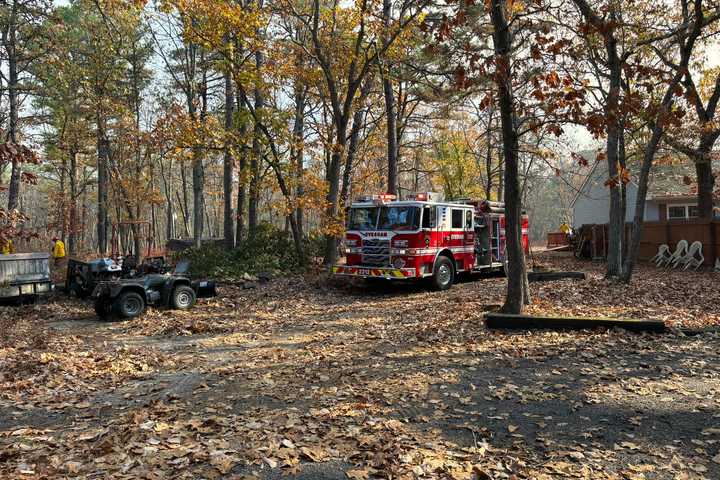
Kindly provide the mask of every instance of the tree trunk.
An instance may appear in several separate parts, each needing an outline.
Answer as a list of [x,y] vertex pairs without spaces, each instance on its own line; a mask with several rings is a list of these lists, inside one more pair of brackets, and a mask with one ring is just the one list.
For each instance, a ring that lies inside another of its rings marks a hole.
[[644,218],[645,205],[647,197],[649,175],[657,148],[664,133],[664,129],[657,124],[653,129],[650,141],[646,144],[638,182],[638,188],[635,206],[635,210],[632,227],[631,238],[621,278],[625,283],[630,281],[639,250],[640,243],[642,235],[642,229]]
[[351,192],[352,172],[359,142],[359,134],[365,119],[366,108],[360,108],[354,113],[353,120],[348,148],[348,152],[343,171],[342,183],[342,187],[340,195],[340,205],[344,208],[347,206],[349,197]]
[[[137,178],[141,178],[142,174],[141,127],[141,115],[140,111],[142,102],[140,95],[140,75],[142,66],[138,64],[137,47],[137,43],[133,41],[132,48],[132,55],[130,60],[132,75],[132,99],[134,107],[135,125],[135,166]],[[129,191],[126,194],[128,205],[128,209],[131,215],[134,250],[135,259],[138,263],[142,260],[143,254],[141,241],[143,233],[142,225],[137,223],[141,218],[143,206],[139,199],[133,199]],[[150,226],[144,234],[149,236]],[[153,183],[152,173],[149,182]],[[145,238],[146,244],[149,242],[149,238]]]
[[[226,140],[223,164],[223,196],[224,206],[223,227],[224,237],[226,248],[233,248],[235,244],[235,233],[232,202],[233,198],[232,186],[234,165],[234,160],[232,156],[230,141]],[[228,136],[232,133],[233,126],[234,94],[234,87],[231,72],[225,72],[225,131]]]
[[522,211],[519,178],[519,143],[515,117],[512,87],[511,57],[512,41],[504,9],[505,2],[498,0],[492,0],[491,17],[494,29],[493,37],[496,67],[495,81],[497,85],[499,102],[505,164],[505,212],[506,230],[507,284],[506,298],[502,310],[507,313],[520,314],[524,305],[530,301],[527,287],[526,268],[522,243],[521,220]]
[[620,137],[620,110],[619,105],[621,84],[622,66],[618,51],[618,43],[615,37],[615,29],[617,25],[617,15],[616,6],[610,6],[609,21],[602,20],[593,10],[586,0],[573,0],[581,12],[586,22],[593,25],[603,37],[607,58],[607,74],[609,78],[608,93],[604,106],[605,121],[607,125],[606,153],[608,168],[610,205],[609,210],[607,264],[606,277],[611,278],[617,278],[622,275],[624,218],[622,214],[622,203],[618,173],[618,161]]
[[180,167],[181,176],[182,192],[181,206],[183,217],[183,221],[185,237],[186,238],[190,236],[189,223],[190,213],[189,209],[188,190],[188,186],[186,170],[186,167],[183,163]]
[[[250,180],[248,214],[248,236],[253,237],[256,233],[258,222],[258,215],[260,172],[260,162],[262,154],[262,142],[261,144],[262,133],[260,125],[255,121],[252,146],[252,153],[250,165],[250,170],[251,176]],[[262,118],[264,107],[264,97],[259,80],[254,89],[254,106],[256,114]],[[264,54],[260,51],[255,52],[256,71],[259,76],[264,62]]]
[[[611,278],[617,278],[622,275],[623,249],[622,239],[624,235],[624,217],[622,216],[621,181],[618,170],[618,163],[619,145],[621,132],[619,126],[619,102],[621,83],[621,65],[617,49],[617,42],[613,34],[607,34],[605,38],[605,46],[608,58],[608,65],[610,78],[608,95],[605,106],[605,114],[607,125],[607,133],[606,152],[608,168],[608,174],[610,181],[610,195],[607,262],[606,277]],[[614,11],[610,18],[615,19]]]
[[[164,162],[161,156],[159,160],[160,171],[166,203],[166,227],[165,225],[166,233],[166,242],[175,236],[174,227],[174,211],[173,204],[174,200],[172,196],[171,179],[168,179],[166,175]],[[169,166],[169,170],[172,171],[172,161]]]
[[654,118],[651,122],[652,127],[651,136],[645,147],[638,185],[638,189],[632,231],[632,238],[628,250],[628,254],[624,264],[624,270],[621,279],[625,282],[629,282],[638,256],[643,226],[645,206],[648,188],[649,175],[655,155],[665,131],[668,116],[674,103],[676,89],[687,71],[691,55],[696,41],[702,30],[703,17],[701,0],[696,0],[694,7],[694,17],[692,23],[689,19],[684,18],[688,36],[680,37],[685,41],[681,43],[679,66],[673,78],[667,85],[664,95]]
[[[17,42],[15,25],[17,17],[17,1],[14,1],[11,12],[11,18],[6,43],[6,52],[8,56],[8,86],[9,107],[8,130],[8,141],[13,144],[17,144],[19,115],[18,74]],[[11,161],[11,176],[8,191],[8,210],[13,210],[18,207],[20,190],[21,166],[20,161],[17,155],[13,155]]]
[[[79,240],[80,250],[84,250],[86,246],[86,229],[85,229],[87,222],[87,207],[86,209],[87,201],[87,187],[82,189],[81,204],[81,214],[80,225]],[[82,178],[86,178],[85,172]]]
[[715,187],[715,178],[713,174],[710,156],[710,150],[703,152],[701,156],[694,158],[695,168],[697,177],[698,191],[697,199],[698,203],[699,217],[707,219],[712,219],[714,215],[713,195]]
[[68,177],[69,181],[70,196],[69,215],[68,244],[68,253],[72,255],[77,254],[77,236],[78,232],[77,193],[77,153],[71,149],[69,155],[69,173]]
[[165,228],[166,232],[166,242],[173,238],[174,234],[174,221],[173,214],[174,214],[172,205],[173,201],[170,193],[166,193],[166,224]]
[[147,240],[147,248],[155,250],[156,246],[157,239],[158,225],[158,221],[156,211],[156,206],[153,202],[150,207],[151,218],[150,229]]
[[391,80],[386,76],[383,80],[383,87],[385,102],[387,121],[387,163],[388,167],[387,186],[387,193],[398,195],[398,159],[396,118],[395,113],[395,105],[394,94],[392,88]]
[[66,214],[67,210],[67,200],[68,196],[66,184],[67,184],[68,161],[64,156],[62,159],[62,164],[60,169],[59,182],[59,192],[61,196],[59,203],[60,204],[55,206],[56,210],[55,214],[61,220],[61,233],[60,238],[65,242],[68,225]]
[[[201,247],[205,226],[205,205],[204,190],[205,174],[203,160],[204,154],[201,147],[195,146],[193,149],[193,167],[192,171],[193,197],[193,232],[194,246],[197,248]],[[207,71],[203,71],[202,76],[201,88],[199,92],[199,97],[201,104],[201,109],[199,117],[200,122],[204,122],[207,114]],[[193,106],[189,106],[191,116],[195,119],[194,110],[194,98],[190,99]],[[201,62],[204,68],[205,53],[201,52]]]
[[502,152],[498,149],[498,169],[497,192],[497,198],[499,202],[504,196],[504,186],[505,170],[503,157]]
[[194,246],[199,248],[201,245],[204,228],[204,169],[201,149],[198,146],[193,149],[193,165],[192,172],[193,194],[193,232]]
[[98,232],[98,251],[103,256],[107,255],[108,247],[108,194],[109,158],[109,140],[106,136],[104,124],[104,120],[98,112],[97,123],[97,148],[98,164],[97,168],[98,188],[97,186],[98,196],[97,226]]
[[[241,149],[238,167],[238,181],[236,219],[236,245],[241,245],[245,235],[245,218],[246,192],[246,174],[247,162],[246,158],[247,150],[244,144]],[[247,127],[242,121],[238,129],[239,136],[242,140],[246,134]]]
[[[491,200],[493,180],[492,169],[492,131],[493,111],[491,108],[489,111],[488,125],[486,135],[486,149],[485,162],[486,176],[485,195],[487,200]],[[498,201],[501,199],[498,196]]]
[[137,262],[141,262],[143,253],[141,239],[142,241],[141,226],[137,223],[137,220],[133,220],[133,222],[131,225],[131,230],[133,237],[133,245],[134,255]]
[[362,86],[358,103],[360,105],[353,115],[353,121],[351,129],[346,161],[344,166],[342,188],[340,196],[340,205],[344,208],[348,203],[348,199],[351,193],[352,171],[360,140],[360,133],[364,124],[368,108],[364,107],[363,103],[369,94],[372,86],[372,77],[368,77]]
[[[329,190],[326,199],[328,205],[325,212],[326,220],[333,231],[337,221],[339,188],[340,163],[345,150],[346,142],[347,120],[340,118],[337,126],[336,139],[337,145],[331,156],[329,167],[326,175],[329,186]],[[334,233],[327,233],[326,238],[323,263],[325,267],[329,268],[336,262],[337,258],[338,236]]]
[[301,238],[304,237],[303,227],[304,217],[304,209],[302,205],[302,198],[304,194],[303,177],[304,179],[304,143],[305,125],[304,118],[306,99],[305,87],[302,85],[296,85],[295,100],[295,117],[293,127],[293,161],[295,170],[296,192],[296,204],[294,213],[298,231]]
[[[389,67],[383,66],[379,59],[382,76],[382,80],[386,114],[387,124],[387,164],[388,168],[387,177],[387,193],[398,195],[398,160],[397,137],[397,121],[395,109],[395,102],[394,93],[392,87],[392,82],[389,76]],[[384,42],[388,42],[392,0],[383,0],[383,20],[385,32],[385,37]]]
[[[621,182],[619,185],[620,189],[620,216],[622,220],[621,249],[621,254],[623,259],[627,258],[628,238],[626,226],[627,208],[627,185]],[[625,123],[624,118],[619,123],[619,131],[618,138],[619,142],[618,149],[618,163],[621,168],[627,168],[627,158],[625,132]]]

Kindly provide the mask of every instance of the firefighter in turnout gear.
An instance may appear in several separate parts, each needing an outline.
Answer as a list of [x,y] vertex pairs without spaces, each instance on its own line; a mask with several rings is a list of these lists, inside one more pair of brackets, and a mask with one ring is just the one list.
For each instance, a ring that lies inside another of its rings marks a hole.
[[15,250],[13,242],[10,238],[5,240],[0,240],[0,254],[10,254],[15,253]]
[[66,257],[65,247],[64,243],[56,237],[52,238],[53,245],[51,250],[52,256],[56,265],[62,261]]

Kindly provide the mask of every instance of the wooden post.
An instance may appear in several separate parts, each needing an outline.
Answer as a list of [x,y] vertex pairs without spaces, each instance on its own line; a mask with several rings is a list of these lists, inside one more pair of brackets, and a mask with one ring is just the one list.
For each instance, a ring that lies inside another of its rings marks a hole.
[[536,329],[571,330],[602,328],[619,328],[636,332],[644,332],[663,333],[667,331],[663,321],[657,320],[631,319],[599,318],[541,316],[503,314],[498,311],[485,314],[485,325],[491,329],[518,329],[525,330]]
[[710,237],[711,253],[709,256],[709,263],[711,267],[715,265],[717,255],[718,243],[716,227],[717,225],[711,218],[708,223],[710,231]]

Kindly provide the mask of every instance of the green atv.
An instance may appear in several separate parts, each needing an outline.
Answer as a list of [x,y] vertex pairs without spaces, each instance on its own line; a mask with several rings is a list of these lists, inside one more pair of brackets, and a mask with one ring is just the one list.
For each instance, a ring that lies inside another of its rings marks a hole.
[[216,283],[211,280],[192,281],[187,274],[187,263],[181,262],[173,273],[157,273],[144,275],[136,278],[124,278],[98,282],[91,296],[94,301],[95,311],[100,318],[108,318],[114,314],[122,318],[128,319],[136,317],[142,314],[148,306],[166,306],[174,309],[185,310],[194,306],[197,298],[206,298],[216,296]]

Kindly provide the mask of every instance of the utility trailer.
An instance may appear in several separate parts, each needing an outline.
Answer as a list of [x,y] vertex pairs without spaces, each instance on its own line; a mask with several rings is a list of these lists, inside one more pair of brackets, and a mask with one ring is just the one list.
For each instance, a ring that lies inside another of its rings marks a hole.
[[0,255],[0,300],[6,301],[11,300],[35,300],[39,295],[51,293],[52,289],[49,261],[50,257],[49,253],[17,253]]

